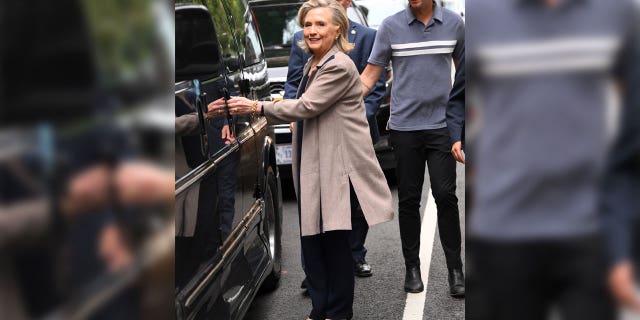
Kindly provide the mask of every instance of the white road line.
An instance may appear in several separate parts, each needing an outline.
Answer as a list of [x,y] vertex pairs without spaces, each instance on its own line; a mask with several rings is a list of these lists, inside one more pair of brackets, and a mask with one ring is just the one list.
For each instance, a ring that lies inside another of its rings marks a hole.
[[427,202],[424,208],[424,212],[421,227],[420,250],[419,255],[421,263],[421,275],[425,289],[423,292],[414,294],[412,293],[407,293],[406,302],[402,320],[422,320],[428,284],[428,278],[434,241],[435,233],[437,222],[437,211],[435,201],[429,189],[427,192]]

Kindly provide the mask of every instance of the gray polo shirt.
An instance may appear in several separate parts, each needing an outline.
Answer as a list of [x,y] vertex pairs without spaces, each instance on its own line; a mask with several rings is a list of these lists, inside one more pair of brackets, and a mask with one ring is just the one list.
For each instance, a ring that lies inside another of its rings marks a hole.
[[391,96],[391,111],[389,126],[392,130],[407,131],[446,128],[445,112],[451,87],[452,58],[460,59],[464,46],[464,22],[459,15],[445,8],[435,5],[433,16],[427,25],[416,19],[409,7],[385,19],[378,29],[374,45],[368,63],[385,67],[391,60],[393,67],[393,86]]
[[598,184],[607,149],[606,120],[608,82],[615,78],[625,81],[625,73],[638,63],[626,57],[625,47],[635,42],[627,38],[635,21],[629,18],[630,3],[623,0],[565,0],[556,8],[547,8],[539,0],[483,0],[467,2],[468,32],[466,52],[469,97],[477,97],[478,114],[482,119],[482,126],[474,147],[475,191],[475,210],[469,217],[469,236],[499,240],[528,240],[551,239],[591,235],[599,231]]

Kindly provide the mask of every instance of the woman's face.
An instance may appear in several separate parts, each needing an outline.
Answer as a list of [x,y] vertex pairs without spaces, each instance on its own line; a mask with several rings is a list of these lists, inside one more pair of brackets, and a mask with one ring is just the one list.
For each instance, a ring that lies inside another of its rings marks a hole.
[[311,52],[317,57],[322,57],[333,45],[338,35],[339,26],[333,23],[331,17],[331,9],[322,7],[324,8],[314,8],[307,13],[304,19],[303,30],[305,42]]

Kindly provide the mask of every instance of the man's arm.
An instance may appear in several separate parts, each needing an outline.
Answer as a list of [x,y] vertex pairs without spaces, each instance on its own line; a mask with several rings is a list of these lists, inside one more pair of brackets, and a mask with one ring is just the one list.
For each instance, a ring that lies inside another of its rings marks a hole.
[[603,179],[602,193],[601,197],[603,206],[604,233],[608,246],[608,253],[611,265],[608,278],[609,285],[614,297],[619,304],[640,312],[640,298],[636,292],[635,285],[638,265],[633,263],[634,255],[634,231],[634,226],[640,225],[640,215],[637,210],[639,202],[637,196],[640,192],[640,126],[640,94],[635,90],[640,84],[640,67],[635,62],[640,55],[640,38],[637,23],[638,12],[634,9],[625,11],[631,16],[624,20],[629,25],[624,47],[619,58],[615,69],[623,92],[624,104],[620,120],[620,131],[611,151],[606,172]]
[[290,55],[288,65],[287,79],[285,83],[285,90],[284,99],[295,99],[297,94],[298,87],[301,81],[305,62],[305,55],[304,51],[300,48],[297,42],[302,39],[302,31],[300,31],[295,33],[292,41]]
[[[367,119],[370,129],[370,134],[374,145],[379,139],[379,131],[377,127],[376,115],[385,96],[386,90],[386,72],[382,72],[372,91],[364,98]],[[359,53],[354,62],[360,71],[362,71],[366,68],[367,62],[372,51],[375,40],[376,32],[375,30],[364,26],[357,25],[356,28],[360,30],[360,37],[357,38],[356,48],[359,48]]]
[[363,96],[368,95],[373,89],[376,83],[379,79],[384,70],[384,67],[376,65],[369,63],[364,70],[361,75],[362,88],[363,92]]
[[454,84],[450,94],[448,105],[446,111],[446,121],[450,134],[452,145],[451,151],[457,162],[466,163],[462,154],[463,144],[465,120],[465,69],[464,52],[457,69]]

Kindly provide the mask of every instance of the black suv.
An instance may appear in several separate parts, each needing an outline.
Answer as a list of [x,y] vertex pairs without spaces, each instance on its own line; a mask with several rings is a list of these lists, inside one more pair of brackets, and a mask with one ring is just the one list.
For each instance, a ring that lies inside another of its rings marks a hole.
[[264,117],[238,116],[206,117],[207,103],[220,98],[238,95],[256,99],[270,99],[266,65],[261,41],[246,2],[241,0],[203,0],[198,3],[177,0],[175,7],[176,53],[175,113],[176,119],[175,154],[175,189],[176,239],[175,304],[178,319],[242,319],[258,289],[274,289],[278,284],[281,268],[281,229],[282,213],[281,190],[275,155],[274,131]]
[[[262,38],[267,58],[271,94],[274,99],[282,99],[288,70],[288,61],[294,34],[300,29],[297,22],[297,12],[305,1],[301,0],[290,1],[284,0],[250,0],[251,11],[256,19]],[[391,81],[387,83],[388,90],[377,116],[380,135],[380,140],[375,147],[377,155],[383,169],[395,168],[395,161],[388,143],[388,132],[386,128],[386,123],[389,117],[389,92]],[[289,125],[275,125],[277,148],[277,161],[282,177],[291,177],[291,134]],[[365,13],[360,6],[352,2],[351,7],[347,10],[348,18],[368,27]]]

